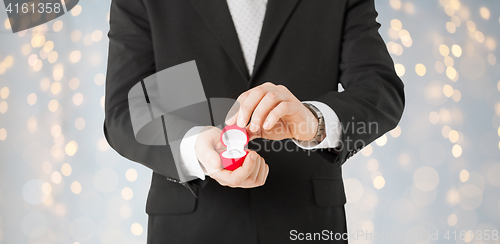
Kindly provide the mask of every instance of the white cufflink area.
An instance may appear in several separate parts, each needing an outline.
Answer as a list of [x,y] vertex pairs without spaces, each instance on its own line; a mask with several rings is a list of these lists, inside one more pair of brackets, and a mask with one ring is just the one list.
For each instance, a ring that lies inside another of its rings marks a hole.
[[194,176],[199,178],[203,180],[205,179],[205,174],[197,158],[195,148],[196,141],[199,134],[203,132],[204,126],[196,126],[187,131],[180,144],[180,150],[181,166],[184,173],[188,176]]

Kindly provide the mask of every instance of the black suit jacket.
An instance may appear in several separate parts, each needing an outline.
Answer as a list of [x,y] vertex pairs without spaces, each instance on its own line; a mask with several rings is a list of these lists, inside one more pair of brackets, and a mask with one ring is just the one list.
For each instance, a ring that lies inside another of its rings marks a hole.
[[[378,32],[379,26],[373,0],[269,0],[258,48],[253,74],[249,76],[234,26],[226,2],[222,0],[112,0],[110,17],[110,40],[106,90],[106,116],[104,128],[107,141],[119,153],[154,170],[146,211],[150,215],[148,243],[283,243],[294,237],[290,232],[346,231],[344,207],[345,197],[340,166],[358,150],[396,126],[403,112],[404,102],[403,84],[395,73],[393,63]],[[299,100],[315,100],[329,105],[337,114],[344,127],[342,149],[338,154],[327,151],[308,151],[299,149],[289,140],[282,141],[285,148],[276,152],[280,144],[256,139],[249,147],[263,156],[271,169],[265,186],[251,189],[235,189],[221,186],[209,177],[196,191],[200,197],[196,198],[183,186],[167,179],[178,176],[169,146],[149,146],[140,144],[134,139],[127,102],[127,93],[137,82],[158,71],[190,60],[196,60],[206,96],[235,98],[243,92],[267,81],[286,86]],[[371,131],[361,129],[363,123],[372,125]],[[343,93],[337,90],[339,82],[344,88]]]

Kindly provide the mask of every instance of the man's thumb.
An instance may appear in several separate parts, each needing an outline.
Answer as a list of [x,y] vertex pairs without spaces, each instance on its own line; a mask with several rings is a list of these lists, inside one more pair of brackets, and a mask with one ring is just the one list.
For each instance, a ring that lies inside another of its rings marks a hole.
[[[210,166],[214,168],[219,168],[221,164],[219,155],[218,154],[216,155],[211,155],[209,161]],[[215,151],[214,152],[215,154]]]

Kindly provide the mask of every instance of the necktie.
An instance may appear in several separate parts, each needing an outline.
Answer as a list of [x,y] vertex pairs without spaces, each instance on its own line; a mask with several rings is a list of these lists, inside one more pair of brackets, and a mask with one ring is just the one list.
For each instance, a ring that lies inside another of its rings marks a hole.
[[260,36],[265,14],[266,10],[267,0],[227,0],[227,2],[235,27],[240,43],[248,70],[250,75],[252,74],[259,41]]

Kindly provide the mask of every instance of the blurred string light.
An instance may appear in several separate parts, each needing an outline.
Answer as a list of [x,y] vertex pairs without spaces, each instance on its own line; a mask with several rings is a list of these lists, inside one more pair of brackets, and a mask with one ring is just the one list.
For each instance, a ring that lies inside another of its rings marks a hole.
[[[22,219],[21,226],[12,226],[12,235],[0,224],[0,243],[18,243],[23,238],[30,238],[30,243],[49,243],[58,242],[85,243],[91,239],[104,243],[142,243],[145,238],[143,231],[144,224],[131,221],[125,229],[107,223],[120,221],[124,218],[131,218],[134,212],[143,214],[143,208],[131,208],[130,204],[121,203],[119,220],[108,214],[104,219],[89,214],[103,208],[103,205],[115,205],[99,199],[76,208],[72,198],[68,198],[68,192],[76,196],[76,202],[85,202],[92,191],[111,194],[116,191],[122,200],[130,201],[135,205],[133,186],[117,188],[121,178],[130,183],[141,177],[135,169],[130,168],[119,177],[113,168],[119,158],[111,149],[102,134],[102,127],[94,123],[99,116],[88,117],[89,112],[81,113],[82,110],[91,111],[92,101],[97,101],[97,106],[104,107],[104,96],[92,97],[96,89],[89,89],[89,84],[102,87],[105,82],[102,51],[96,51],[106,46],[105,37],[107,21],[98,27],[103,29],[78,29],[73,21],[81,22],[81,20],[66,18],[59,19],[26,31],[15,34],[22,41],[18,43],[20,54],[11,51],[12,45],[0,53],[0,75],[9,74],[4,78],[0,76],[0,113],[10,117],[3,117],[15,121],[19,121],[19,114],[11,112],[14,108],[24,112],[25,108],[22,103],[11,103],[12,94],[23,97],[24,104],[31,108],[30,115],[22,119],[26,122],[22,128],[32,135],[28,136],[8,124],[0,123],[0,140],[24,149],[24,155],[39,155],[31,159],[25,158],[33,173],[27,173],[31,178],[23,183],[23,198],[26,203],[24,209],[27,213]],[[17,75],[12,76],[14,68],[21,70],[28,68],[29,77],[26,81],[31,81],[41,76],[34,90],[30,83],[22,89],[15,84],[4,83],[6,79],[13,81]],[[87,158],[80,152],[82,146],[87,152],[90,144],[94,144],[91,150],[95,150],[105,156],[97,156],[100,166],[91,173],[90,183],[83,173],[96,168],[95,157]],[[89,83],[85,73],[72,71],[75,64],[85,67],[100,65],[100,72],[94,73],[93,80]],[[82,139],[72,130],[90,134],[97,132],[101,137],[90,142]],[[83,12],[82,5],[77,5],[71,12],[71,16],[81,16]],[[65,32],[73,44],[68,47],[66,40],[53,33]],[[0,223],[4,220],[3,215],[8,217],[12,214],[1,211],[0,216]],[[3,26],[8,31],[11,25],[6,19]],[[105,12],[101,20],[109,20],[109,12]],[[124,233],[142,238],[138,239],[127,238]],[[86,165],[84,170],[80,167],[74,167],[75,164]],[[4,190],[0,188],[0,204]],[[105,226],[102,230],[98,232],[96,228]],[[73,112],[76,112],[77,117],[71,118]],[[20,228],[22,233],[15,233]],[[10,208],[17,211],[18,207]],[[44,205],[43,209],[37,205]],[[103,90],[98,89],[102,95]]]
[[[388,230],[379,228],[390,222],[405,224],[405,234],[422,232],[427,234],[430,228],[424,228],[417,223],[422,221],[443,222],[456,228],[465,228],[476,229],[487,226],[493,230],[500,228],[494,217],[484,216],[483,211],[500,218],[500,197],[488,198],[488,203],[484,197],[487,191],[491,192],[500,188],[500,163],[488,163],[488,157],[495,155],[493,162],[497,161],[500,148],[500,103],[498,94],[489,88],[493,77],[498,77],[497,59],[496,54],[497,48],[498,32],[492,31],[490,20],[498,18],[489,9],[500,9],[500,3],[482,3],[489,6],[478,6],[474,1],[442,0],[438,1],[448,18],[442,25],[441,29],[432,27],[417,38],[412,38],[416,22],[421,23],[422,15],[412,20],[411,15],[421,14],[427,10],[417,7],[435,8],[428,2],[415,4],[411,1],[388,0],[390,7],[398,13],[399,19],[392,18],[381,24],[387,28],[386,40],[388,51],[394,57],[396,73],[405,80],[407,95],[416,92],[417,83],[424,84],[424,101],[418,101],[419,108],[425,108],[422,103],[431,105],[424,115],[428,117],[423,120],[416,116],[421,111],[415,111],[414,100],[407,100],[406,115],[419,122],[412,124],[421,128],[411,128],[403,138],[409,140],[415,140],[422,135],[429,139],[433,127],[426,126],[424,120],[437,127],[444,140],[438,138],[433,142],[424,141],[419,156],[414,157],[415,148],[407,148],[408,152],[401,152],[396,156],[398,165],[412,173],[413,184],[407,188],[400,199],[392,202],[388,208],[390,218],[379,217],[382,220],[374,220],[370,217],[361,217],[359,213],[359,199],[364,199],[364,193],[359,190],[368,187],[365,181],[354,180],[353,175],[365,179],[367,174],[350,165],[359,163],[362,158],[354,156],[350,163],[345,165],[344,174],[351,176],[345,183],[349,203],[347,206],[350,228],[359,229],[367,228],[382,232]],[[395,151],[385,152],[377,147],[368,146],[360,152],[368,159],[365,170],[371,175],[372,187],[377,190],[395,187],[385,185],[385,180],[397,180],[394,170],[385,158]],[[483,115],[493,114],[493,125],[496,137],[484,133],[492,130],[470,123],[476,119],[470,116],[470,107],[461,101],[465,98],[469,101],[473,99],[491,104],[493,102],[493,111],[486,105],[476,105]],[[423,218],[416,214],[432,210],[422,208],[433,203],[432,208],[441,210],[448,215]],[[404,150],[406,149],[390,143],[387,136],[382,136],[371,145],[393,145]],[[435,49],[435,53],[422,54],[427,51],[421,46],[431,39]],[[445,189],[444,207],[436,193]],[[473,242],[474,235],[469,234],[464,237],[466,242]],[[481,137],[481,145],[473,144],[473,138]],[[500,91],[500,81],[494,80],[495,90]],[[481,146],[496,144],[498,145],[480,151]],[[402,134],[399,126],[390,133]],[[430,65],[427,56],[432,56],[435,60]],[[415,55],[415,43],[419,44],[418,50],[419,54]],[[444,225],[436,224],[435,228],[446,229]],[[392,193],[385,196],[392,199],[396,194]],[[480,214],[482,222],[474,221]],[[468,120],[468,126],[464,127],[463,120]],[[402,126],[409,126],[403,118]],[[478,158],[477,151],[485,153]],[[397,229],[404,228],[398,225],[392,225]],[[373,243],[369,241],[357,241],[361,243]],[[409,72],[412,65],[415,73]],[[449,174],[454,175],[453,179],[449,180]],[[411,239],[404,243],[415,243]],[[407,138],[410,133],[414,138]],[[450,165],[443,168],[444,163]],[[356,195],[350,191],[358,191]],[[387,209],[381,206],[382,211]]]

